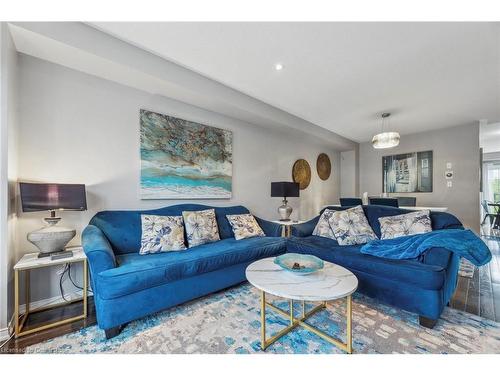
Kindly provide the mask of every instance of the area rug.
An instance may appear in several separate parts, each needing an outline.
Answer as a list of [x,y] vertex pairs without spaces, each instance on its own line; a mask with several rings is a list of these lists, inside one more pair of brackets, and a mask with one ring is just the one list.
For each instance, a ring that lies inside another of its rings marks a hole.
[[[343,353],[339,349],[311,333],[299,328],[280,339],[263,352],[260,348],[260,317],[259,294],[256,289],[245,283],[235,287],[133,322],[127,325],[120,335],[110,340],[106,340],[103,331],[94,326],[41,343],[27,347],[26,353],[259,353]],[[471,314],[447,308],[434,329],[419,327],[417,315],[379,303],[356,293],[353,300],[353,349],[355,354],[364,353],[500,353],[500,324]],[[308,322],[340,338],[345,338],[345,299],[329,303],[328,308],[311,317]],[[286,322],[282,318],[269,312],[266,322],[269,335],[286,326]],[[283,300],[275,300],[275,304],[286,310],[287,303]],[[295,307],[297,312],[301,309],[298,303]]]

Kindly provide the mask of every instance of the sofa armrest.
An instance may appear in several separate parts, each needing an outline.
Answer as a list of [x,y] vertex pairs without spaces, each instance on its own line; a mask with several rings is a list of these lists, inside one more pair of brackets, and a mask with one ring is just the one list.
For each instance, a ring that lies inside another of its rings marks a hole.
[[291,232],[292,236],[299,237],[304,237],[312,235],[313,232],[319,220],[320,216],[318,216],[304,223],[292,225],[292,230]]
[[421,258],[422,263],[432,265],[440,266],[447,269],[449,263],[452,256],[452,252],[444,248],[440,247],[434,247],[422,253],[422,260]]
[[84,230],[82,234],[82,245],[88,260],[91,273],[94,277],[101,272],[116,267],[116,261],[114,253],[108,240],[102,231],[96,226],[92,225],[88,225]]
[[267,220],[265,220],[256,216],[254,216],[257,222],[264,232],[266,236],[273,237],[281,237],[282,230],[281,225]]

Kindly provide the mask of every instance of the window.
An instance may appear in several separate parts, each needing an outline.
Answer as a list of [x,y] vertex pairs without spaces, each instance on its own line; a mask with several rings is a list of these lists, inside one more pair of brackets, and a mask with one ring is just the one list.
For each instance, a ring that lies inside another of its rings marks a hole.
[[483,183],[484,189],[484,198],[489,201],[496,202],[500,202],[500,162],[485,162],[483,172],[484,170],[484,179]]

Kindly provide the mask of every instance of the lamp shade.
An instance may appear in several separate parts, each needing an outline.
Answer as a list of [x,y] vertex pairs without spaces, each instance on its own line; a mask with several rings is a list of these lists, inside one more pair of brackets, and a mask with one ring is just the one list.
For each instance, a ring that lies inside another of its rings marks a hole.
[[45,183],[28,183],[20,182],[20,192],[23,212],[45,211],[65,209],[66,210],[75,210],[82,211],[87,209],[85,186],[84,184],[67,184]]
[[299,197],[299,183],[291,182],[272,182],[271,185],[271,197]]

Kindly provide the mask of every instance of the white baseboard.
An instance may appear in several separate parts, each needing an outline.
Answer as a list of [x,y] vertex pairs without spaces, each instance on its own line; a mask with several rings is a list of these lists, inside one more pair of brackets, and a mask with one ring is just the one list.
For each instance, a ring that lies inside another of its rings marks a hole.
[[[62,296],[57,296],[49,298],[31,302],[30,305],[30,309],[35,309],[43,307],[50,307],[51,305],[55,305],[66,301],[64,300]],[[67,293],[63,296],[68,300],[72,300],[82,298],[83,292],[81,291],[77,291],[73,292]],[[26,305],[22,304],[19,308],[20,315],[26,311]],[[92,296],[93,294],[92,292],[88,292],[88,296]]]

